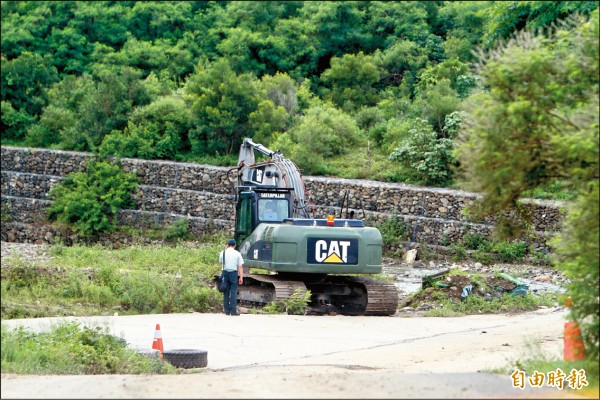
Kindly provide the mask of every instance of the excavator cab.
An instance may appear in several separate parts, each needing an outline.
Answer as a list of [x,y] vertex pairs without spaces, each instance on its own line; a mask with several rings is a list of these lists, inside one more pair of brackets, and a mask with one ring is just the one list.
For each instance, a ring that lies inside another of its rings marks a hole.
[[261,223],[279,224],[292,215],[292,189],[284,188],[265,188],[246,186],[240,186],[238,189],[239,193],[236,208],[236,220],[234,237],[240,245],[255,229]]

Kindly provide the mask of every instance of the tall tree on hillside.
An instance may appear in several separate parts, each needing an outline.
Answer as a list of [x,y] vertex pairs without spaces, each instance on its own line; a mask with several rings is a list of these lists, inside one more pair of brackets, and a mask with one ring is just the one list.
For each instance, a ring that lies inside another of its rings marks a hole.
[[196,72],[190,76],[184,87],[184,97],[192,109],[192,118],[194,125],[189,134],[192,152],[199,155],[212,154],[230,154],[238,148],[242,140],[250,132],[249,121],[250,114],[255,111],[260,100],[258,94],[256,77],[251,74],[244,74],[238,75],[234,72],[226,59],[220,59],[213,63],[199,63]]
[[370,106],[375,105],[377,101],[376,90],[374,86],[380,79],[383,71],[376,65],[372,56],[364,55],[363,51],[357,54],[347,54],[340,58],[336,57],[331,59],[331,68],[327,69],[321,76],[322,80],[328,87],[325,91],[326,100],[330,100],[338,106],[348,112],[354,111],[362,106]]
[[588,14],[599,7],[599,1],[495,1],[491,7],[484,9],[483,14],[488,20],[487,31],[483,39],[484,44],[488,46],[493,46],[499,40],[509,38],[516,32],[525,28],[537,31],[548,28],[552,24],[571,15],[578,13]]
[[7,60],[2,54],[0,78],[2,108],[2,137],[13,139],[22,139],[25,135],[27,129],[41,113],[47,102],[47,88],[58,80],[58,74],[56,70],[51,64],[51,60],[49,56],[43,57],[36,53],[26,52],[13,59]]

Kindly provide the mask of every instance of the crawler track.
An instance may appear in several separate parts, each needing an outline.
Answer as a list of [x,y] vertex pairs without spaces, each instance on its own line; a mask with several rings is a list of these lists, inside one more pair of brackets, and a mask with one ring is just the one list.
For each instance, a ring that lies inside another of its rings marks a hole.
[[244,277],[244,284],[239,287],[238,301],[243,305],[253,307],[262,307],[274,301],[285,301],[297,291],[311,290],[311,299],[307,309],[307,313],[314,314],[337,313],[345,315],[368,315],[381,316],[392,315],[396,312],[398,304],[398,294],[395,285],[377,281],[371,278],[351,276],[267,275],[252,274]]

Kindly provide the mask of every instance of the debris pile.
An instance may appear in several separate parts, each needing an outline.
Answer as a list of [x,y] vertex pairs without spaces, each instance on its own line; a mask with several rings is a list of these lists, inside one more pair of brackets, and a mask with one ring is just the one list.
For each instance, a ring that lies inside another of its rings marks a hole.
[[[457,273],[451,274],[451,270],[447,270],[422,277],[422,290],[407,299],[403,307],[410,307],[414,304],[431,304],[443,298],[448,298],[452,301],[464,301],[470,296],[477,296],[487,300],[494,298],[500,298],[503,294],[518,295],[525,295],[529,287],[527,284],[520,281],[505,273],[500,273],[495,275],[485,276],[478,275],[474,276]],[[429,309],[434,307],[430,306]]]

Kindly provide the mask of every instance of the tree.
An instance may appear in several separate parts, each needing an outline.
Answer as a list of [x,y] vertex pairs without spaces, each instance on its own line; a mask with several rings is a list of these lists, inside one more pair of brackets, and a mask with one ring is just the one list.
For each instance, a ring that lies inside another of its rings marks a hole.
[[127,26],[131,32],[138,40],[152,42],[158,39],[174,39],[174,42],[180,38],[191,29],[192,9],[195,6],[190,2],[153,2],[135,2],[129,13],[128,25]]
[[125,128],[130,114],[134,108],[148,103],[150,99],[146,92],[146,88],[140,80],[141,72],[130,67],[110,66],[97,65],[94,70],[98,80],[93,89],[91,95],[83,97],[78,108],[77,132],[70,131],[74,136],[69,139],[71,149],[85,151],[93,151],[102,141],[106,135],[115,130],[121,130]]
[[[0,79],[1,85],[1,100],[6,103],[3,107],[3,125],[8,129],[3,131],[3,137],[15,139],[22,139],[25,135],[26,130],[41,113],[47,102],[46,89],[59,79],[56,69],[52,66],[50,57],[43,57],[35,53],[26,52],[11,60],[7,60],[2,54]],[[12,114],[4,116],[5,111]]]
[[564,19],[570,15],[581,13],[588,14],[594,10],[598,9],[598,1],[495,1],[490,8],[483,10],[483,14],[488,21],[487,27],[487,31],[483,39],[484,43],[489,47],[494,46],[498,40],[507,39],[513,34],[526,28],[534,31],[546,29],[552,24]]
[[417,96],[411,107],[430,123],[436,132],[443,134],[446,116],[454,112],[459,110],[461,102],[457,95],[456,91],[452,89],[451,82],[447,79],[443,78],[431,85],[423,86],[424,88]]
[[284,73],[278,73],[273,76],[267,75],[261,79],[261,86],[265,92],[267,97],[274,105],[283,107],[290,115],[295,115],[299,108],[299,101],[298,97],[299,91],[296,87],[294,80]]
[[400,144],[388,157],[392,160],[397,161],[404,165],[414,183],[437,186],[443,186],[447,185],[451,182],[452,178],[450,167],[454,162],[454,157],[452,153],[452,141],[447,138],[438,138],[437,134],[425,119],[416,119],[404,137],[401,139]]
[[199,63],[195,73],[189,78],[184,87],[184,96],[192,111],[193,126],[189,134],[193,154],[199,155],[212,154],[230,154],[238,148],[249,130],[249,115],[256,110],[260,100],[256,76],[249,74],[237,75],[232,69],[227,59],[220,59],[213,63]]
[[257,110],[251,113],[249,117],[249,125],[252,129],[253,135],[252,135],[256,142],[266,145],[270,144],[270,139],[272,135],[286,130],[290,122],[290,116],[282,106],[276,106],[269,100],[262,100],[257,106]]
[[438,20],[440,24],[440,34],[446,38],[444,45],[445,53],[450,59],[457,58],[461,61],[468,62],[473,59],[473,51],[480,43],[487,20],[485,10],[495,2],[487,1],[446,1],[440,9],[438,16]]
[[377,65],[387,72],[383,74],[381,82],[387,87],[392,86],[398,86],[402,83],[406,85],[410,96],[414,96],[414,89],[420,69],[424,68],[428,62],[427,54],[424,49],[418,46],[415,42],[407,40],[398,40],[390,47],[384,50],[377,50],[374,54],[374,58]]
[[578,197],[573,204],[567,204],[568,213],[559,237],[555,243],[557,268],[563,269],[572,282],[567,291],[574,301],[572,316],[580,325],[589,356],[597,361],[599,332],[598,193],[599,163],[599,56],[598,52],[599,34],[598,11],[595,10],[588,21],[581,20],[575,29],[565,25],[547,38],[524,31],[515,38],[482,58],[479,73],[489,90],[470,96],[470,120],[459,134],[458,157],[462,165],[461,171],[468,188],[482,194],[481,200],[474,203],[470,211],[474,217],[493,215],[498,217],[495,233],[500,237],[514,237],[526,230],[528,218],[527,210],[520,201],[520,196],[526,191],[560,179],[567,181]]
[[58,75],[56,70],[51,64],[51,58],[47,56],[43,57],[36,53],[25,52],[15,59],[8,60],[2,55],[1,78],[1,97],[3,101],[9,101],[15,109],[22,109],[30,115],[39,115],[47,100],[45,91],[49,86],[58,81]]
[[406,1],[398,2],[390,2],[374,1],[369,3],[367,11],[367,27],[369,32],[374,36],[376,43],[376,48],[389,48],[395,43],[400,40],[417,41],[431,33],[431,28],[427,21],[427,12],[425,2]]
[[92,43],[97,42],[103,43],[116,48],[120,47],[128,38],[127,25],[127,21],[129,18],[129,6],[120,4],[122,2],[99,1],[94,2],[76,2],[72,11],[74,16],[69,22],[69,26],[73,28],[79,33],[85,36],[88,42]]
[[426,91],[428,87],[435,85],[443,79],[447,79],[450,83],[450,87],[455,90],[458,97],[462,99],[468,96],[470,92],[476,85],[476,77],[471,74],[469,70],[469,65],[460,61],[456,58],[452,59],[448,59],[440,63],[422,69],[417,86],[417,91],[422,93]]
[[361,2],[305,2],[299,13],[299,19],[305,22],[302,26],[312,42],[317,42],[313,46],[316,52],[317,62],[317,74],[321,74],[326,69],[330,67],[329,61],[334,55],[339,57],[347,53],[357,53],[367,38],[363,28],[365,13]]
[[76,30],[70,27],[63,29],[59,29],[53,28],[51,34],[48,38],[48,45],[53,53],[53,63],[56,67],[59,73],[74,74],[80,75],[88,69],[88,57],[92,50],[92,47],[84,36],[76,32]]
[[99,150],[101,154],[125,157],[137,157],[145,159],[175,159],[177,155],[184,150],[189,150],[188,132],[190,127],[191,119],[189,111],[183,99],[176,96],[165,96],[157,99],[153,102],[132,112],[128,125],[122,132],[114,131],[105,136]]
[[360,132],[356,123],[349,115],[334,107],[330,102],[326,104],[316,104],[306,111],[306,115],[299,117],[298,123],[287,132],[274,136],[271,146],[272,150],[281,150],[286,157],[293,160],[302,169],[307,173],[327,173],[328,169],[324,160],[345,154],[360,142]]
[[372,56],[366,56],[362,51],[357,54],[347,54],[340,58],[334,56],[331,60],[331,67],[324,72],[321,76],[322,81],[331,88],[325,91],[325,98],[331,101],[348,112],[353,111],[363,106],[371,106],[375,104],[377,99],[374,84],[380,80],[381,75],[381,71],[374,62]]

